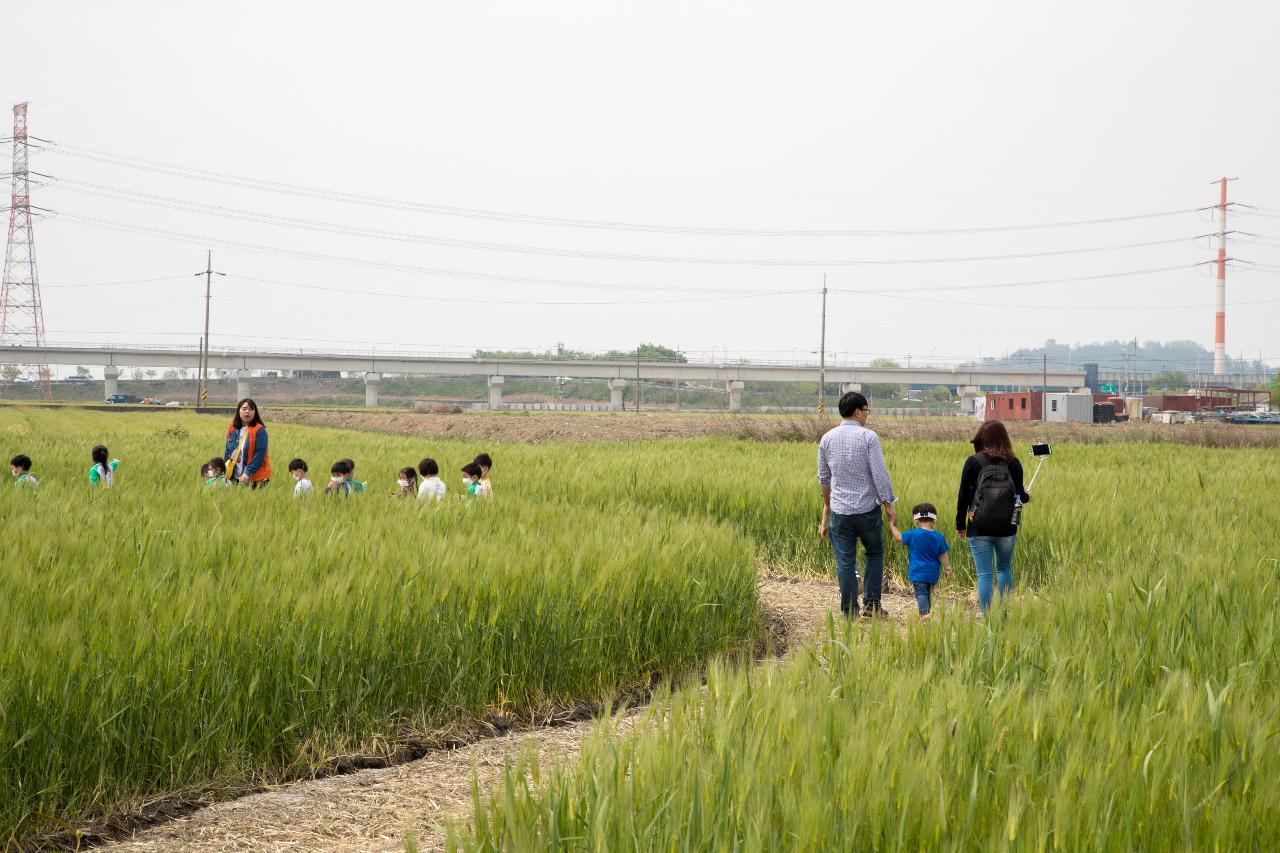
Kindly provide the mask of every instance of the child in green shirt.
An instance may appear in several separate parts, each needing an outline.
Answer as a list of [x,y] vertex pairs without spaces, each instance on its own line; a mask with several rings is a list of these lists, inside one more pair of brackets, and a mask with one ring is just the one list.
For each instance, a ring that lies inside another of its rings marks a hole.
[[226,461],[221,457],[214,457],[206,464],[202,470],[205,479],[203,485],[207,488],[229,487],[231,485],[226,476]]
[[462,496],[464,500],[476,497],[484,493],[480,482],[482,475],[481,467],[473,462],[465,465],[460,469],[462,476],[463,492]]
[[104,488],[111,488],[114,480],[114,472],[119,468],[120,460],[116,459],[111,459],[107,448],[101,444],[92,448],[91,455],[93,464],[88,473],[88,479],[90,484]]

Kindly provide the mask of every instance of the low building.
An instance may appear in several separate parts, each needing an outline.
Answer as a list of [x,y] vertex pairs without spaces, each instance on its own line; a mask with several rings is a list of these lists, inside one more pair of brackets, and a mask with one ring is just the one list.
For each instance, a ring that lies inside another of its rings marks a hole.
[[1022,391],[1023,392],[990,393],[986,396],[983,420],[1022,421],[1034,421],[1042,419],[1042,396],[1040,392]]
[[1161,411],[1196,412],[1228,408],[1232,406],[1234,401],[1232,397],[1213,395],[1185,394],[1165,394],[1145,395],[1142,405]]
[[1094,396],[1089,393],[1049,393],[1044,396],[1048,407],[1045,413],[1045,420],[1053,422],[1071,422],[1090,423],[1093,419],[1093,408]]

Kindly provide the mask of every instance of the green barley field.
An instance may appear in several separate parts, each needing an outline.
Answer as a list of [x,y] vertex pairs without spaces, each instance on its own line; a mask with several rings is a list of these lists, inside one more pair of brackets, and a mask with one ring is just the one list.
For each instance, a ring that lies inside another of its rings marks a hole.
[[[830,574],[829,548],[814,535],[819,510],[812,445],[713,439],[620,444],[490,445],[270,424],[274,484],[265,492],[203,490],[196,469],[221,450],[226,419],[183,413],[115,414],[9,408],[0,411],[3,453],[32,455],[39,490],[0,489],[0,634],[0,836],[18,843],[163,800],[225,796],[268,781],[305,776],[346,754],[382,754],[493,714],[534,720],[579,703],[593,703],[710,665],[709,691],[672,690],[653,708],[667,723],[618,739],[603,726],[578,766],[553,773],[521,767],[452,842],[473,849],[1141,848],[1272,848],[1280,818],[1280,687],[1277,683],[1277,462],[1273,451],[1141,445],[1057,446],[1028,506],[1015,567],[1019,594],[983,623],[959,607],[911,630],[838,624],[781,665],[756,669],[740,654],[761,639],[756,573]],[[966,445],[888,441],[886,452],[900,500],[951,507]],[[428,505],[388,498],[398,468],[432,455],[456,495],[458,467],[482,449],[494,455],[495,502]],[[332,460],[352,456],[371,492],[358,498],[294,500],[284,464],[303,456],[320,487]],[[89,447],[100,442],[123,461],[112,491],[88,487]],[[958,547],[956,589],[972,588],[972,565]],[[889,569],[902,572],[904,555],[890,549]]]
[[[1280,465],[1274,452],[1115,445],[1056,449],[1028,507],[1014,568],[1021,592],[984,622],[956,607],[903,633],[892,626],[832,624],[815,642],[778,667],[714,666],[705,691],[679,690],[656,702],[633,734],[616,737],[605,720],[575,767],[546,771],[529,761],[509,770],[504,785],[487,797],[477,792],[476,820],[451,836],[451,847],[472,850],[1273,850],[1280,846],[1280,510],[1275,490]],[[964,448],[898,445],[886,451],[904,501],[945,494]],[[775,454],[803,462],[806,448]],[[746,527],[762,530],[747,512]]]

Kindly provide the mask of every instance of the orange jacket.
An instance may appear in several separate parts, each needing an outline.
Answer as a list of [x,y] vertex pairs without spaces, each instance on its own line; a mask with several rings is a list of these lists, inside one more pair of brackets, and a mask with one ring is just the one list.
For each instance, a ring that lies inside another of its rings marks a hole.
[[[272,471],[268,454],[268,436],[265,427],[260,423],[250,427],[243,454],[243,462],[252,482],[266,480],[271,477]],[[229,463],[238,445],[237,429],[232,425],[228,428],[225,458]],[[228,480],[234,475],[234,467],[228,463]]]

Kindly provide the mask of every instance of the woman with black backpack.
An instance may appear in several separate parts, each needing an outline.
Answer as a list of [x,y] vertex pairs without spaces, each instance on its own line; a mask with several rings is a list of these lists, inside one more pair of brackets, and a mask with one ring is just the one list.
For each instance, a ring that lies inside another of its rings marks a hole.
[[994,578],[1001,598],[1012,588],[1012,561],[1021,506],[1032,499],[1023,486],[1023,467],[1013,452],[1011,441],[1005,426],[999,421],[989,421],[982,424],[971,441],[975,452],[964,463],[957,502],[956,525],[959,537],[968,539],[976,570],[980,612],[985,614],[990,608]]

